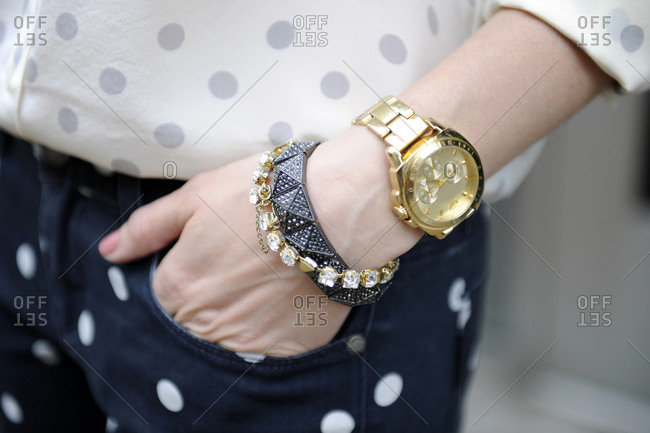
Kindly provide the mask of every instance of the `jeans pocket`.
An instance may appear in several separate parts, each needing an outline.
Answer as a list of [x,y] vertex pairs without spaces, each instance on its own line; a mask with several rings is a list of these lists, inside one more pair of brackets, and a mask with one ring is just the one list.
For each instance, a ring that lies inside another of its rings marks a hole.
[[[304,353],[287,357],[278,357],[270,356],[259,353],[235,352],[216,343],[209,342],[196,336],[174,320],[172,316],[163,308],[157,299],[152,286],[154,273],[164,254],[162,251],[152,257],[149,269],[148,279],[144,291],[151,312],[160,323],[165,332],[171,335],[176,342],[202,355],[208,354],[216,359],[248,365],[252,363],[264,365],[276,369],[299,369],[305,367],[311,367],[323,363],[331,363],[348,358],[354,353],[355,349],[349,346],[348,342],[352,337],[356,342],[360,337],[365,339],[370,329],[374,304],[353,308],[340,329],[329,343]],[[300,322],[298,326],[305,325]],[[318,317],[315,323],[317,325]]]

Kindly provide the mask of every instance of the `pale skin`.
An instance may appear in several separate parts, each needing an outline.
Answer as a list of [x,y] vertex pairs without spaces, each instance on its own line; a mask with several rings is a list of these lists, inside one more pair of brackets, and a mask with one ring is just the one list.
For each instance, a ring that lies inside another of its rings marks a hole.
[[[235,351],[263,353],[273,356],[291,356],[315,349],[333,339],[351,309],[331,300],[318,307],[327,317],[327,326],[296,327],[295,297],[321,296],[320,290],[298,269],[284,266],[276,253],[260,254],[254,226],[255,210],[246,200],[251,186],[250,176],[260,155],[255,155],[193,177],[180,189],[135,211],[126,223],[99,243],[100,252],[108,260],[117,264],[146,256],[179,239],[154,272],[153,289],[162,307],[180,324],[200,338]],[[487,178],[524,149],[556,127],[614,81],[573,43],[533,16],[515,9],[503,9],[442,63],[398,97],[424,117],[430,117],[461,132],[477,148]],[[356,269],[377,267],[411,249],[424,233],[398,221],[391,211],[389,169],[384,143],[364,127],[354,126],[319,146],[309,160],[306,177],[311,200],[325,233],[341,256]]]

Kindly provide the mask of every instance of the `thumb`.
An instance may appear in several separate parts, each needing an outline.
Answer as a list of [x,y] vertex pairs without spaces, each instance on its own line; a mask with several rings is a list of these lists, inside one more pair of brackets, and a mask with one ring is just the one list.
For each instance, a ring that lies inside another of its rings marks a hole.
[[144,257],[164,247],[179,236],[185,224],[193,212],[179,196],[177,191],[150,203],[137,209],[122,226],[105,237],[100,243],[98,247],[100,254],[108,261],[117,263],[129,261]]

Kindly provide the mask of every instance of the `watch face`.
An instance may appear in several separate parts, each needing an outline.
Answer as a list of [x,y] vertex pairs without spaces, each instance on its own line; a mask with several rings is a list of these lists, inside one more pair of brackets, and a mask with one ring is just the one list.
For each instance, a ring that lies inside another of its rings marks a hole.
[[421,147],[413,157],[408,160],[404,167],[406,203],[408,213],[414,221],[426,226],[445,228],[457,223],[467,216],[468,212],[475,210],[478,205],[478,198],[481,192],[483,175],[480,160],[473,147],[462,141],[450,138],[439,140],[433,140]]

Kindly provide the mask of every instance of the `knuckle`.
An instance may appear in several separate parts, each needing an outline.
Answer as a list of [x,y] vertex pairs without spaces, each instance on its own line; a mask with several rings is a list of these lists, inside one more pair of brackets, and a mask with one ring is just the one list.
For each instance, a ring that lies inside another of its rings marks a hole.
[[155,271],[152,282],[152,286],[156,295],[159,300],[171,300],[176,299],[182,296],[182,290],[185,285],[186,280],[184,276],[178,272],[169,272],[166,267],[161,266]]
[[215,342],[219,339],[217,333],[224,324],[220,312],[215,309],[203,309],[194,313],[190,321],[184,325],[189,331],[203,339],[208,341]]
[[180,189],[179,191],[183,191],[186,195],[193,196],[200,191],[205,183],[204,179],[206,178],[206,173],[202,172],[195,175],[186,181],[184,185]]

